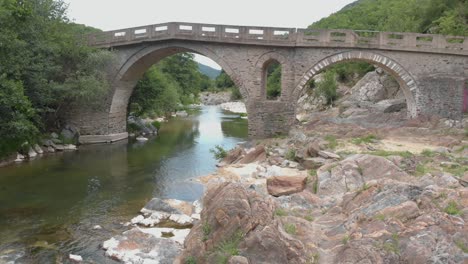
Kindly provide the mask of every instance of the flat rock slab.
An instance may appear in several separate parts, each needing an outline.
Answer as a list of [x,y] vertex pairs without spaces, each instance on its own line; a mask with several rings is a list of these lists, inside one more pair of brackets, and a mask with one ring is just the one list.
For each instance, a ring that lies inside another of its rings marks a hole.
[[305,176],[275,176],[267,179],[267,189],[269,194],[277,197],[280,196],[287,195],[303,191],[305,189],[307,177]]
[[175,258],[180,254],[182,247],[180,244],[170,239],[162,238],[158,238],[150,234],[142,232],[137,228],[128,231],[119,236],[114,237],[104,242],[103,247],[106,251],[106,255],[114,259],[127,263],[149,263],[172,264]]

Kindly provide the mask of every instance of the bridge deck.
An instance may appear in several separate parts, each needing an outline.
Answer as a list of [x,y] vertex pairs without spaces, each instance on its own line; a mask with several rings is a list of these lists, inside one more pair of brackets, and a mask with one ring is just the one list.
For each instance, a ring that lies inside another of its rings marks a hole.
[[93,34],[86,36],[88,45],[102,48],[173,39],[197,41],[272,46],[301,47],[340,47],[393,50],[468,55],[468,37],[458,36],[448,36],[428,34],[387,32],[341,30],[329,30],[282,28],[246,26],[219,25],[176,22],[166,23],[116,30]]

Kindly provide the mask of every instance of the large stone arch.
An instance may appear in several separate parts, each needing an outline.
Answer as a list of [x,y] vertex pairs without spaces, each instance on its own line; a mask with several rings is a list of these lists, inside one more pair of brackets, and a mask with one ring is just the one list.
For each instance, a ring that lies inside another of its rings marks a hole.
[[111,80],[113,89],[110,107],[110,114],[122,111],[123,107],[127,107],[129,99],[138,81],[149,68],[164,58],[178,53],[189,52],[199,54],[207,57],[211,59],[221,66],[224,70],[231,78],[240,91],[243,97],[248,100],[249,96],[249,92],[246,88],[239,75],[234,71],[226,60],[219,56],[215,52],[208,48],[198,44],[184,43],[178,42],[176,43],[169,43],[154,45],[150,45],[138,50],[126,58],[117,71],[114,78]]
[[332,55],[323,59],[311,67],[300,79],[293,92],[293,99],[297,101],[299,98],[306,84],[311,78],[325,69],[337,63],[349,61],[364,61],[382,68],[394,77],[400,85],[406,99],[408,111],[408,116],[411,118],[417,117],[420,113],[417,102],[418,98],[418,94],[417,83],[414,77],[401,65],[392,59],[377,53],[365,51],[348,51]]

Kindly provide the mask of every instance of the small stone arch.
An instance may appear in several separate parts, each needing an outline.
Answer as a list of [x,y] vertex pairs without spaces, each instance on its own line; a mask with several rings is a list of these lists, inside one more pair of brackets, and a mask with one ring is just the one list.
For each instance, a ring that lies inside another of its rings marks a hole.
[[395,78],[399,84],[403,92],[406,99],[408,111],[408,116],[411,118],[417,117],[419,113],[417,105],[418,92],[417,83],[410,73],[402,66],[393,60],[383,55],[371,52],[361,51],[349,51],[332,55],[320,61],[311,67],[300,79],[293,92],[293,97],[297,102],[307,82],[314,76],[323,70],[339,62],[352,61],[364,61],[382,68],[385,70]]
[[275,51],[271,51],[266,53],[259,57],[255,65],[255,76],[257,76],[257,81],[256,86],[261,88],[258,95],[262,100],[266,100],[267,97],[266,92],[266,67],[275,61],[281,65],[281,94],[277,100],[282,101],[287,97],[287,89],[286,91],[288,76],[292,72],[291,65],[287,57]]
[[121,65],[112,81],[114,89],[111,102],[110,113],[119,112],[122,108],[122,104],[128,104],[128,100],[130,97],[137,82],[150,67],[158,62],[162,59],[175,54],[185,52],[190,52],[202,55],[207,57],[218,63],[231,78],[240,91],[243,97],[248,101],[249,95],[249,91],[245,87],[241,79],[224,59],[219,56],[213,51],[201,45],[193,45],[185,43],[165,43],[167,44],[150,45],[138,50],[128,57]]

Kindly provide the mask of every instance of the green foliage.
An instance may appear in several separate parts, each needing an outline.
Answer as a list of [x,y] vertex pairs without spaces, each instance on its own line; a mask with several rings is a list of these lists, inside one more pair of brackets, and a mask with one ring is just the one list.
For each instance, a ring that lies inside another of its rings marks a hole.
[[22,83],[16,81],[8,80],[4,75],[0,75],[0,133],[1,137],[0,146],[0,158],[1,158],[14,152],[20,148],[25,142],[34,143],[39,131],[34,124],[35,112],[28,98],[24,95]]
[[212,231],[212,229],[211,225],[207,222],[205,222],[202,227],[203,233],[203,241],[209,240],[208,239],[208,238]]
[[332,135],[328,135],[324,138],[328,143],[328,147],[331,149],[335,149],[338,145],[336,137]]
[[436,154],[437,153],[433,151],[428,149],[424,149],[421,153],[423,156],[428,157],[434,157]]
[[342,241],[343,245],[347,245],[350,239],[350,237],[347,233],[343,238]]
[[340,11],[311,25],[310,28],[339,29],[370,30],[377,31],[404,32],[437,33],[451,35],[468,35],[467,17],[468,11],[468,3],[464,0],[365,0],[361,0],[350,5],[344,8]]
[[296,225],[288,223],[284,224],[284,229],[288,234],[295,235],[297,234]]
[[2,96],[7,96],[0,101],[2,127],[0,131],[1,144],[0,155],[13,151],[26,141],[32,143],[39,132],[43,132],[50,128],[57,128],[61,125],[60,121],[61,111],[67,107],[76,103],[95,107],[102,101],[100,96],[105,95],[109,86],[105,78],[104,72],[113,59],[113,55],[107,51],[100,51],[87,47],[76,35],[97,31],[98,30],[69,22],[66,16],[66,4],[60,0],[32,0],[28,1],[10,0],[0,0],[0,69]]
[[454,215],[461,215],[461,210],[459,208],[458,204],[454,201],[453,200],[449,202],[447,206],[444,210],[447,214]]
[[296,158],[296,151],[293,149],[289,149],[285,156],[286,159],[292,161],[294,161]]
[[197,264],[195,257],[191,256],[190,256],[186,258],[185,263],[186,264]]
[[225,158],[227,156],[227,152],[222,146],[218,145],[217,145],[212,149],[210,149],[210,153],[212,153],[217,160],[219,160]]
[[155,122],[152,122],[152,124],[158,131],[161,127],[161,122],[157,121],[153,121]]
[[242,100],[242,95],[239,89],[240,88],[234,87],[232,87],[231,90],[231,100],[237,101],[238,100]]
[[465,254],[468,254],[468,246],[465,242],[464,244],[464,241],[460,239],[456,239],[458,240],[455,240],[455,243],[459,249],[460,248]]
[[332,104],[334,100],[336,100],[338,96],[337,91],[336,75],[334,71],[326,71],[323,76],[323,77],[322,81],[317,84],[316,90],[316,94],[325,98],[327,102],[327,104]]
[[360,145],[364,143],[371,143],[373,142],[378,138],[374,135],[371,134],[364,137],[360,137],[352,139],[352,143],[356,145]]
[[218,257],[218,263],[225,264],[226,264],[231,256],[234,256],[239,254],[239,250],[238,248],[243,236],[242,232],[238,231],[230,238],[226,240],[225,240],[216,247],[215,252]]
[[266,70],[267,78],[266,83],[267,99],[271,100],[275,100],[279,97],[281,96],[281,78],[282,68],[280,64],[276,62],[271,62],[268,66]]
[[216,77],[215,81],[215,85],[218,90],[224,90],[229,89],[233,87],[235,87],[235,85],[231,78],[226,73],[223,69],[220,74]]
[[275,211],[275,215],[280,216],[286,216],[289,214],[282,208],[277,208]]
[[140,116],[147,115],[160,116],[178,110],[180,104],[185,105],[196,103],[196,99],[200,91],[212,90],[213,86],[213,81],[207,76],[199,72],[198,64],[194,60],[194,55],[189,53],[181,53],[165,58],[149,69],[138,83],[130,99],[129,110],[133,115]]

